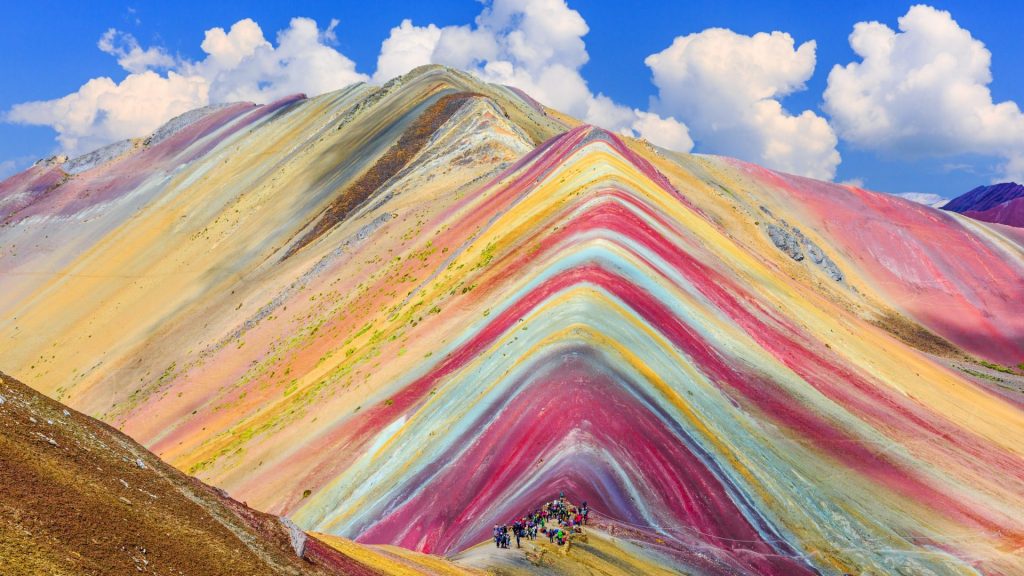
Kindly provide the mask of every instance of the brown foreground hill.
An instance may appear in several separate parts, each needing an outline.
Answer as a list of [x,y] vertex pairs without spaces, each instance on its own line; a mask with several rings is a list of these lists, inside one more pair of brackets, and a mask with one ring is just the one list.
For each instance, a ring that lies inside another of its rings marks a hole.
[[378,572],[327,547],[286,520],[253,510],[170,466],[120,432],[96,420],[69,409],[0,372],[0,506],[0,573],[5,576],[130,574],[191,575],[370,575]]

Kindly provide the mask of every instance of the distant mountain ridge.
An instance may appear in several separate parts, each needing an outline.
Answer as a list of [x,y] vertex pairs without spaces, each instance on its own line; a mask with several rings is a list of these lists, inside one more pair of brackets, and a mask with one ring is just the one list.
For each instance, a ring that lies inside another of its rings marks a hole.
[[1024,185],[1013,182],[1006,182],[987,186],[979,186],[960,196],[948,202],[942,209],[963,214],[978,220],[1020,227],[1024,227]]

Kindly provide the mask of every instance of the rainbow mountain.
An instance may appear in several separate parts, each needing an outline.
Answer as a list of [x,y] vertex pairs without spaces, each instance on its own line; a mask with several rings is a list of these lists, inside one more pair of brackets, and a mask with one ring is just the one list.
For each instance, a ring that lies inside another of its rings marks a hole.
[[424,67],[381,86],[359,84],[313,98],[298,95],[263,106],[242,103],[201,109],[174,120],[153,134],[70,160],[51,158],[0,184],[0,368],[52,397],[115,426],[176,467],[263,511],[287,516],[305,530],[472,560],[491,528],[565,492],[592,505],[600,530],[637,566],[700,574],[1016,574],[1024,567],[1024,230],[980,222],[875,192],[782,174],[730,158],[676,153],[590,126],[538,103],[522,92],[441,67]]

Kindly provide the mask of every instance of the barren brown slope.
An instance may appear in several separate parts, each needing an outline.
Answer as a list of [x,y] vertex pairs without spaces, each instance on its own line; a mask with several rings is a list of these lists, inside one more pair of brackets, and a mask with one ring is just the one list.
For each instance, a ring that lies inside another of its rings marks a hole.
[[105,424],[73,411],[0,372],[0,574],[7,576],[49,574],[70,575],[115,574],[262,575],[266,574],[317,575],[339,574],[370,575],[378,572],[327,547],[298,530],[291,531],[278,517],[257,512],[167,465],[138,444]]

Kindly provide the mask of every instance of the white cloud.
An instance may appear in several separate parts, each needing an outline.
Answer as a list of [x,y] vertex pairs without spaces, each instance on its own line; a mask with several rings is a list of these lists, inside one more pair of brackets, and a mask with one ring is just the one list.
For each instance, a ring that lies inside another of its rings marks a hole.
[[165,52],[162,48],[154,47],[143,50],[132,34],[109,28],[101,37],[97,44],[98,48],[102,51],[118,58],[118,64],[127,71],[133,73],[141,73],[148,69],[169,68],[175,64],[175,59]]
[[432,24],[425,27],[414,26],[409,19],[404,19],[399,26],[392,29],[388,38],[382,43],[380,53],[377,60],[377,69],[373,76],[373,80],[378,83],[382,83],[392,78],[403,74],[418,66],[430,63],[432,55],[439,41],[441,34],[441,30]]
[[207,55],[206,59],[197,67],[208,68],[214,71],[221,70],[228,70],[238,67],[244,60],[253,56],[258,48],[272,48],[271,44],[265,39],[262,30],[256,22],[248,18],[235,22],[227,33],[223,28],[217,27],[207,30],[204,35],[204,40],[200,46]]
[[936,208],[940,208],[950,201],[949,199],[933,193],[907,192],[894,195],[911,201]]
[[1024,115],[1013,101],[994,103],[988,85],[992,80],[990,68],[991,55],[987,48],[954,20],[950,13],[924,5],[916,5],[898,20],[899,33],[878,22],[860,22],[855,25],[848,42],[862,61],[834,66],[829,75],[824,106],[841,138],[863,148],[910,156],[952,156],[965,153],[995,156],[1004,160],[1003,177],[1024,179]]
[[355,82],[368,80],[367,76],[356,72],[354,62],[329,45],[335,41],[334,30],[338,23],[335,19],[324,31],[319,30],[315,22],[307,18],[294,18],[286,29],[278,33],[276,47],[266,40],[258,24],[250,19],[240,20],[227,32],[220,28],[209,29],[201,46],[207,56],[203,61],[185,66],[184,71],[205,78],[210,83],[210,102],[254,101],[267,102],[298,92],[316,95],[341,88]]
[[864,188],[865,184],[865,180],[862,178],[853,178],[842,181],[838,183],[842,185],[852,186],[858,188]]
[[10,160],[7,160],[0,162],[0,182],[17,172],[17,165],[14,159]]
[[715,28],[676,38],[667,49],[647,57],[645,63],[651,68],[659,96],[651,100],[654,111],[671,115],[685,122],[704,151],[730,155],[788,172],[831,180],[840,161],[836,148],[837,138],[825,119],[808,110],[796,115],[791,114],[782,107],[778,99],[804,88],[815,67],[815,41],[808,41],[797,47],[789,34],[781,32],[763,33],[747,36],[724,29]]
[[660,146],[673,150],[687,151],[692,149],[694,144],[685,125],[670,117],[665,118],[650,112],[636,111],[637,118],[632,127],[640,134],[649,135],[648,140]]
[[24,170],[32,165],[33,161],[37,160],[37,158],[30,156],[22,156],[14,158],[8,159],[0,162],[0,182]]
[[143,135],[153,131],[169,118],[205,104],[208,100],[208,85],[202,77],[184,76],[172,71],[163,76],[148,70],[141,73],[131,74],[119,83],[105,77],[91,79],[76,92],[55,100],[31,102],[16,105],[5,115],[8,121],[24,124],[51,126],[57,133],[57,139],[62,151],[74,155],[119,140]]
[[4,114],[4,120],[15,123],[50,126],[57,131],[57,140],[63,152],[74,155],[114,141],[147,134],[174,116],[206,104],[244,100],[264,103],[298,91],[315,95],[369,79],[356,71],[354,63],[331,46],[335,40],[335,20],[322,32],[311,18],[294,18],[286,29],[277,34],[277,47],[266,40],[258,24],[249,19],[238,21],[227,31],[217,27],[207,31],[201,47],[207,56],[199,62],[179,61],[159,48],[143,49],[130,34],[109,30],[99,39],[98,48],[118,58],[119,65],[129,74],[119,83],[108,77],[92,78],[75,92],[53,100],[17,104]]
[[[839,161],[834,133],[822,118],[807,110],[795,115],[784,110],[778,99],[801,89],[815,67],[814,41],[796,47],[790,35],[779,32],[744,36],[716,28],[676,39],[668,49],[647,58],[659,90],[650,110],[631,108],[591,90],[581,71],[589,58],[583,37],[590,31],[585,19],[562,0],[496,0],[486,3],[472,24],[457,26],[415,25],[409,20],[402,21],[382,44],[373,81],[382,82],[422,64],[439,63],[470,71],[486,81],[513,85],[552,107],[613,131],[641,136],[660,146],[683,151],[691,151],[695,134],[705,151],[734,155],[786,171],[830,179]],[[63,152],[73,155],[115,140],[144,135],[174,115],[211,103],[244,100],[267,102],[297,91],[314,95],[369,78],[334,47],[336,20],[322,30],[310,19],[296,18],[270,42],[258,24],[249,18],[228,27],[208,29],[201,46],[205,56],[197,62],[177,58],[158,47],[143,48],[132,35],[112,29],[99,38],[98,48],[115,57],[128,75],[119,82],[107,77],[91,79],[75,92],[58,99],[18,104],[3,115],[8,122],[53,126]]]
[[605,95],[591,91],[580,71],[589,58],[583,38],[590,30],[581,15],[567,6],[564,0],[497,0],[484,8],[472,25],[438,27],[434,25],[417,26],[406,20],[396,27],[382,45],[373,81],[382,82],[424,64],[435,63],[470,71],[486,81],[507,84],[522,89],[544,104],[610,130],[644,137],[657,145],[689,152],[693,145],[685,125],[670,117],[663,117],[616,103]]

